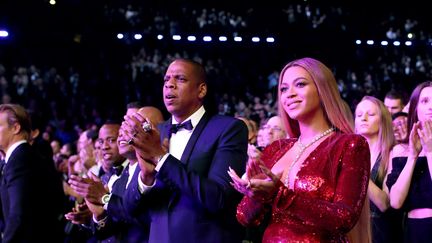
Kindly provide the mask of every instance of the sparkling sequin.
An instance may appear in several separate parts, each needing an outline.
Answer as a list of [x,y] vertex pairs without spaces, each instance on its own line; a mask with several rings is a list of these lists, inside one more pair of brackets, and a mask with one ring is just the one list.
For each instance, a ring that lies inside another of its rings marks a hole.
[[303,191],[308,191],[312,192],[313,191],[317,191],[325,181],[324,179],[320,177],[316,177],[306,176],[305,178],[297,179],[297,185],[296,183],[297,188]]
[[[271,221],[265,231],[263,239],[263,243],[288,242],[347,242],[346,233],[354,226],[360,215],[366,196],[369,177],[370,159],[369,149],[366,141],[358,135],[335,133],[328,137],[313,151],[313,155],[304,161],[294,183],[294,190],[290,190],[281,183],[279,190],[270,206],[255,202],[245,196],[237,208],[237,217],[240,223],[247,225],[258,225],[262,220],[265,213],[271,210],[272,216]],[[276,141],[264,150],[262,160],[270,169],[293,145],[296,139],[289,139]]]

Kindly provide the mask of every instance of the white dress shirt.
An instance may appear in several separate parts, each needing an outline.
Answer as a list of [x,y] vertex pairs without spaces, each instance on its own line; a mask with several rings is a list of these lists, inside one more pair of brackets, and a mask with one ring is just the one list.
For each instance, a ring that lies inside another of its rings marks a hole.
[[20,145],[24,143],[28,143],[27,142],[26,140],[21,140],[19,141],[18,141],[11,145],[7,151],[6,152],[5,159],[5,163],[6,165],[13,151]]
[[[191,116],[184,120],[184,122],[190,120],[192,124],[193,128],[192,130],[182,129],[178,130],[177,132],[172,134],[169,143],[169,153],[165,154],[160,160],[157,165],[155,169],[158,172],[165,162],[169,154],[180,160],[182,155],[191,136],[197,125],[205,113],[205,109],[202,105],[198,110],[191,115]],[[155,185],[156,181],[150,186],[145,185],[141,180],[141,171],[138,177],[138,181],[139,191],[143,193],[149,190]],[[172,124],[178,124],[174,117],[172,117]]]

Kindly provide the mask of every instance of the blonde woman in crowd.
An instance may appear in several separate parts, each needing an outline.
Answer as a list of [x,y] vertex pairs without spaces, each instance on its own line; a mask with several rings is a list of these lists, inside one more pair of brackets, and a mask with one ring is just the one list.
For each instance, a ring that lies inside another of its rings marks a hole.
[[368,142],[371,155],[371,171],[368,190],[368,194],[370,201],[370,209],[372,232],[372,240],[374,243],[397,242],[401,242],[402,223],[402,219],[397,217],[397,211],[390,207],[388,193],[388,189],[384,182],[386,177],[390,153],[395,141],[390,113],[381,100],[370,96],[365,96],[357,106],[355,112],[355,127],[356,133],[365,137]]

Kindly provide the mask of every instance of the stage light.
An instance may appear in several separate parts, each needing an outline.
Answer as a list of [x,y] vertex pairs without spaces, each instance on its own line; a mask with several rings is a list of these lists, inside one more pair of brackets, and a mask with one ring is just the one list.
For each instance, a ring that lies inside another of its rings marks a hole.
[[5,38],[9,36],[9,35],[8,31],[4,30],[0,30],[0,38]]
[[137,41],[138,40],[142,39],[142,35],[140,34],[135,34],[134,37]]
[[203,39],[205,42],[209,42],[213,40],[212,39],[210,36],[204,36]]
[[125,36],[121,33],[118,33],[117,36],[118,39],[123,39],[124,37]]
[[188,36],[187,39],[189,41],[195,41],[196,39],[196,37],[194,36]]
[[157,39],[160,40],[164,39],[163,38],[163,35],[159,34],[158,36],[157,34]]
[[227,37],[225,36],[220,36],[219,39],[219,41],[223,42],[227,41]]
[[363,42],[360,40],[356,40],[355,44],[356,43],[358,45],[359,45]]
[[272,43],[276,41],[275,40],[273,37],[267,37],[266,40],[268,43]]
[[407,36],[410,40],[411,39],[413,38],[413,34],[412,33],[408,33]]
[[405,44],[407,46],[412,46],[412,42],[410,41],[406,41]]
[[366,44],[367,43],[369,45],[373,45],[374,43],[374,41],[372,40],[367,40]]
[[181,36],[179,35],[174,35],[172,36],[173,40],[181,40]]
[[387,46],[388,45],[388,41],[384,41],[386,40],[382,41],[381,42],[382,47],[383,46]]
[[393,44],[395,46],[400,46],[400,42],[398,41],[394,41]]
[[237,42],[241,42],[242,41],[242,37],[236,36],[235,38],[234,36],[234,41]]
[[54,0],[50,0],[49,3],[49,4],[54,5],[56,4],[56,1]]
[[252,37],[252,42],[259,42],[260,40],[260,38],[258,37]]

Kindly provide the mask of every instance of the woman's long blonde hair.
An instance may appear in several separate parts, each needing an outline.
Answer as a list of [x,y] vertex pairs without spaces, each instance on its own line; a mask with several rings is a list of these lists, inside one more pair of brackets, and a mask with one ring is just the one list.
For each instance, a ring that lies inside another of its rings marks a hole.
[[[330,69],[318,60],[311,58],[301,58],[293,61],[287,64],[282,70],[279,79],[278,97],[281,97],[280,86],[282,82],[284,74],[287,69],[295,66],[303,68],[311,77],[316,86],[326,120],[331,126],[344,133],[353,133],[353,118],[351,110],[344,100],[341,98],[335,78]],[[300,134],[298,122],[290,118],[283,108],[283,101],[279,98],[278,103],[279,116],[280,115],[290,137],[298,137]]]
[[389,157],[390,151],[394,145],[395,141],[393,129],[392,120],[390,113],[382,101],[374,97],[370,96],[364,96],[360,102],[367,100],[373,103],[378,109],[378,116],[380,119],[377,144],[376,142],[375,147],[379,153],[381,157],[381,161],[380,166],[378,172],[378,177],[381,182],[386,174],[387,169],[389,161]]
[[[281,90],[280,86],[282,82],[286,70],[292,67],[302,67],[311,77],[316,86],[318,94],[325,117],[330,126],[334,127],[337,131],[348,134],[354,133],[354,125],[352,112],[346,102],[341,97],[338,88],[336,80],[330,69],[321,62],[312,58],[307,57],[295,60],[287,64],[282,70],[279,78],[278,89],[278,96],[281,97]],[[354,227],[348,234],[349,242],[358,243],[364,243],[371,242],[370,219],[369,215],[370,211],[369,204],[369,200],[365,198],[363,209],[359,219],[357,223]],[[295,138],[300,135],[299,125],[298,121],[291,119],[285,111],[283,107],[283,101],[279,98],[278,101],[278,108],[279,114],[290,137]]]

